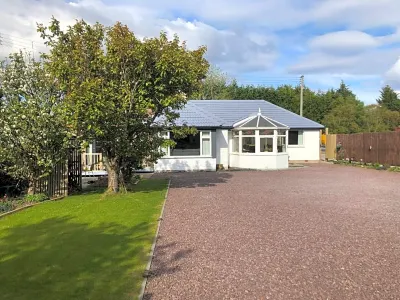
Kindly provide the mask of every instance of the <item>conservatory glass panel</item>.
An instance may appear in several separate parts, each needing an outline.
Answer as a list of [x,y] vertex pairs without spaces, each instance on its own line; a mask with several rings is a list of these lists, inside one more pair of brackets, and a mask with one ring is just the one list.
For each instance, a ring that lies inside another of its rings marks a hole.
[[269,135],[273,136],[274,134],[274,130],[272,129],[266,129],[262,130],[259,130],[259,135]]
[[286,137],[282,136],[279,136],[278,139],[277,150],[278,148],[278,153],[282,153],[286,152]]
[[267,120],[261,117],[260,118],[258,127],[276,127],[276,126]]
[[260,138],[260,152],[273,152],[273,138]]
[[243,137],[242,140],[242,153],[255,153],[255,137]]
[[242,136],[248,136],[255,135],[255,130],[243,130],[242,132]]
[[277,130],[277,134],[280,135],[284,135],[285,137],[286,133],[286,130]]
[[257,117],[253,119],[241,126],[242,127],[257,127],[257,122],[258,118]]
[[239,138],[233,138],[233,152],[234,152],[238,153],[239,151]]

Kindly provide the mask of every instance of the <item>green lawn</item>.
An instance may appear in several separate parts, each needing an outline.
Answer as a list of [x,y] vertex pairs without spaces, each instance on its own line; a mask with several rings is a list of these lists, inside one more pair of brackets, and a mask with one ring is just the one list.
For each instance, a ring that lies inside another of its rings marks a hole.
[[136,185],[134,193],[106,196],[95,192],[69,197],[59,202],[48,202],[0,219],[0,296],[1,300],[64,299],[108,299],[134,299],[139,293],[148,256],[157,226],[157,221],[162,207],[167,185],[166,180],[145,180]]

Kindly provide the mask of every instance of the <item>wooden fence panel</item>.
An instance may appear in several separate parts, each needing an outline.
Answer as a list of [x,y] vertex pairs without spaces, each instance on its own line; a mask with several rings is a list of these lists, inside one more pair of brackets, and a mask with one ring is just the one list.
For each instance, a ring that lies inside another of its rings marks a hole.
[[[370,163],[376,163],[400,166],[400,132],[384,132],[382,133],[372,133],[350,134],[339,134],[336,136],[337,142],[342,144],[342,149],[337,158],[340,159],[344,159],[348,158],[360,161],[361,159],[365,162]],[[327,138],[327,143],[329,140],[329,135]]]
[[371,163],[376,163],[378,160],[378,152],[379,138],[377,134],[369,133],[365,133],[364,136],[364,159],[363,157],[364,162]]
[[51,198],[66,196],[74,191],[78,191],[82,189],[82,159],[80,151],[77,149],[70,149],[68,155],[68,160],[57,164],[49,175],[40,179],[37,184],[36,189],[36,193],[43,193],[47,195]]
[[335,134],[327,134],[326,137],[325,159],[336,159],[336,138],[337,138]]

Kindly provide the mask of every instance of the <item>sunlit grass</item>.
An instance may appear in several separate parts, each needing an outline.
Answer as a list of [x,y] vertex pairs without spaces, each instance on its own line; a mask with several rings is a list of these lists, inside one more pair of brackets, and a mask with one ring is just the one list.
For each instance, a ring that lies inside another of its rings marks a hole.
[[46,299],[131,299],[139,293],[148,256],[157,226],[157,220],[161,210],[167,187],[166,180],[147,180],[139,183],[131,193],[104,196],[98,191],[69,197],[61,201],[45,203],[0,219],[0,298],[17,300]]

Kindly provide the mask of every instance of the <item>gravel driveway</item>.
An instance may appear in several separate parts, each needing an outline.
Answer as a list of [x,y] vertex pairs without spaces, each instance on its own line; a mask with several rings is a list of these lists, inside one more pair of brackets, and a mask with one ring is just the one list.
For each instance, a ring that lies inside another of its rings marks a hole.
[[354,299],[400,299],[400,174],[373,170],[324,164],[320,164],[306,168],[294,170],[262,172],[183,173],[171,175],[172,183],[165,209],[152,267],[153,276],[149,279],[144,299]]

